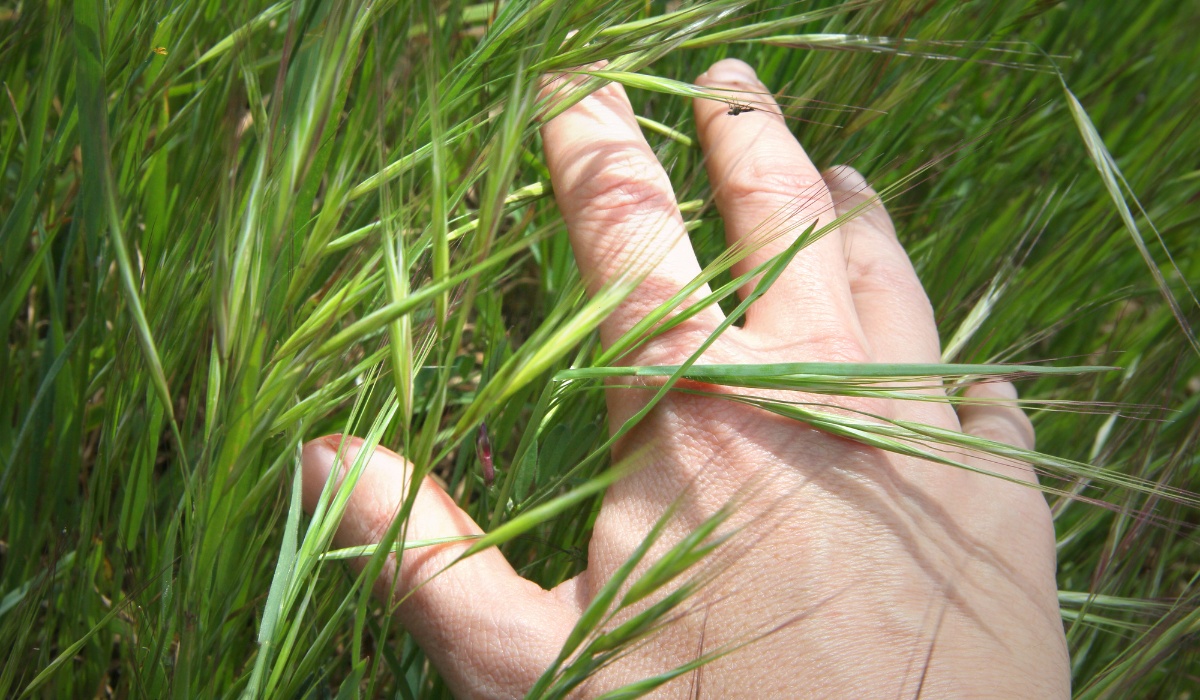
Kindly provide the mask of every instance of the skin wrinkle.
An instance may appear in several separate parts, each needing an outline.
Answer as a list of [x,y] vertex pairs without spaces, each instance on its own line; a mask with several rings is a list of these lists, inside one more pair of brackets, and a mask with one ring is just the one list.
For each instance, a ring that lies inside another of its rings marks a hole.
[[[787,218],[800,217],[797,227],[806,228],[814,219],[826,224],[833,209],[833,202],[822,181],[791,170],[786,158],[772,154],[757,158],[745,158],[745,164],[739,167],[731,165],[723,176],[720,198],[734,206],[743,206],[751,211],[766,210],[781,212],[769,216],[773,218],[791,215]],[[781,201],[786,203],[781,210],[779,205]]]

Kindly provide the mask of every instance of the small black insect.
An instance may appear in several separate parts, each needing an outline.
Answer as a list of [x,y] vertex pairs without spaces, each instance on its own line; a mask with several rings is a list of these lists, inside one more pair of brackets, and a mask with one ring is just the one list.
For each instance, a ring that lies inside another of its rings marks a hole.
[[727,112],[727,115],[733,116],[737,116],[743,113],[756,111],[755,108],[747,104],[735,102],[728,103],[730,108]]

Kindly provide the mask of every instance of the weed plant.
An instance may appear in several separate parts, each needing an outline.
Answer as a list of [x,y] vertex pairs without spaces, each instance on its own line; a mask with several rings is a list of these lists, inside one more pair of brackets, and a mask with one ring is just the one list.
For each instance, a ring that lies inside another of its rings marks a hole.
[[[298,445],[331,431],[359,434],[405,454],[421,473],[433,473],[484,528],[522,574],[548,587],[580,571],[599,496],[623,466],[609,464],[601,378],[634,372],[717,384],[915,399],[910,391],[941,376],[958,386],[997,375],[1016,378],[1038,432],[1038,453],[759,398],[764,408],[870,444],[953,463],[947,448],[1036,463],[1056,519],[1060,598],[1078,697],[1194,697],[1200,676],[1196,471],[1200,408],[1196,285],[1200,278],[1200,72],[1200,5],[1172,0],[793,2],[619,0],[455,2],[388,0],[24,0],[0,2],[0,327],[0,696],[186,698],[222,696],[435,698],[448,695],[422,653],[369,594],[371,576],[403,532],[404,510],[380,548],[329,552],[345,490],[309,519],[298,509]],[[540,75],[609,60],[587,84],[625,83],[650,141],[671,177],[718,305],[733,312],[731,261],[705,177],[690,115],[695,76],[726,55],[758,66],[817,165],[854,164],[882,191],[936,310],[949,367],[770,366],[615,369],[624,353],[661,331],[656,316],[605,352],[594,329],[637,278],[618,280],[590,300],[583,292],[541,155],[538,125],[552,114],[537,100]],[[622,648],[652,639],[654,625],[703,581],[696,562],[720,542],[721,514],[678,548],[675,564],[606,589],[533,695],[556,698]],[[670,591],[639,628],[605,629],[613,610]],[[485,484],[474,444],[485,421],[495,457],[496,482]],[[368,572],[355,576],[338,559],[370,553]]]

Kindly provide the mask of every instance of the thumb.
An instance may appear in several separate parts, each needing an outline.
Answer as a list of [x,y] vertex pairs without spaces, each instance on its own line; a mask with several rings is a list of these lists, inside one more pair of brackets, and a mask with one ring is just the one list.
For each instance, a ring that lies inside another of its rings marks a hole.
[[[401,623],[413,635],[457,697],[521,698],[557,655],[580,613],[567,590],[550,592],[518,575],[497,548],[485,550],[442,571],[472,543],[465,541],[404,551],[397,571],[396,556],[391,556],[375,586],[375,594],[387,600],[393,585],[397,598],[414,591],[396,612]],[[382,446],[373,452],[351,495],[333,542],[340,548],[378,543],[402,507],[413,465]],[[480,527],[435,483],[427,477],[420,487],[407,523],[407,541],[482,534]],[[361,439],[346,437],[341,460],[336,458],[341,435],[331,435],[305,444],[303,452],[303,504],[308,513],[315,509],[325,484],[337,462],[337,486],[362,447]],[[367,562],[364,557],[353,564],[360,569]]]

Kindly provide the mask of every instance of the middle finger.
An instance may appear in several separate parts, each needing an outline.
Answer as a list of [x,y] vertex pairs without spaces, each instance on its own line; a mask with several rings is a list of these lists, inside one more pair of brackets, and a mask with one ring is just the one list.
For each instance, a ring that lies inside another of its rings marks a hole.
[[[817,231],[836,217],[832,200],[823,178],[789,130],[775,102],[747,64],[732,58],[717,62],[697,81],[708,87],[743,91],[731,94],[731,102],[701,98],[695,102],[696,122],[716,203],[724,219],[728,243],[764,243],[733,269],[738,275],[780,253],[814,222]],[[835,229],[801,250],[767,292],[748,310],[746,329],[781,343],[783,352],[799,360],[856,360],[866,347],[851,298],[840,233]],[[729,105],[753,107],[749,112],[738,113]]]

